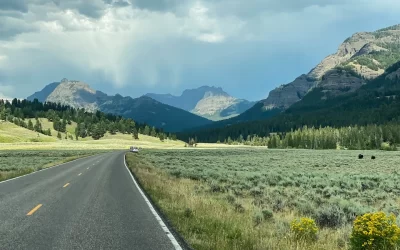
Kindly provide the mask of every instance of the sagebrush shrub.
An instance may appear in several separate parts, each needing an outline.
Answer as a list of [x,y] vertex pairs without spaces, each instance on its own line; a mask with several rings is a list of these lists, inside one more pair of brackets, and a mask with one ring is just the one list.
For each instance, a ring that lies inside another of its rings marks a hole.
[[227,200],[229,204],[234,204],[236,200],[235,198],[236,197],[230,194],[229,193],[226,197]]
[[269,210],[265,209],[266,210],[262,210],[262,213],[264,220],[268,220],[273,218],[273,212]]
[[291,230],[297,240],[310,241],[315,241],[317,238],[318,227],[313,219],[305,217],[302,217],[302,218],[294,220],[291,223]]
[[316,211],[314,216],[316,220],[316,221],[320,227],[325,227],[336,228],[341,226],[346,223],[346,215],[341,208],[336,205],[332,204],[328,204],[321,207]]
[[357,217],[354,222],[353,228],[350,239],[351,250],[373,249],[388,250],[396,249],[400,244],[400,229],[396,223],[396,217],[392,214],[388,216],[383,212],[378,212],[374,213],[368,213]]
[[190,208],[186,208],[184,211],[184,217],[188,218],[192,217],[193,213],[193,212]]
[[234,206],[236,212],[240,213],[244,213],[245,211],[245,209],[242,204],[238,203],[235,203]]
[[264,219],[263,216],[264,215],[260,212],[255,212],[253,215],[253,221],[256,226],[262,223]]

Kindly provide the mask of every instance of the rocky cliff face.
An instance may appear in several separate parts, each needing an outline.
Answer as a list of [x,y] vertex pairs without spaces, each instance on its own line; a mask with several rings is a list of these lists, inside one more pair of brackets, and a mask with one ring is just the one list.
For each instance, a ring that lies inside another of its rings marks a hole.
[[209,93],[204,96],[196,105],[192,112],[199,115],[204,116],[212,116],[216,114],[229,107],[235,103],[237,99],[233,97],[227,96],[220,96]]
[[332,97],[344,94],[345,93],[350,93],[355,91],[361,87],[362,85],[366,84],[366,81],[359,77],[355,74],[342,69],[334,69],[327,72],[322,78],[318,85],[324,95],[323,95],[321,99],[327,99],[328,97]]
[[59,103],[64,105],[68,105],[74,108],[83,108],[90,112],[93,112],[99,109],[98,104],[102,97],[106,99],[106,95],[91,89],[89,85],[80,81],[70,81],[64,78],[54,90],[46,99],[46,101],[51,102]]
[[[356,80],[357,76],[347,77],[344,72],[354,72],[360,76],[357,78],[373,79],[383,74],[386,68],[400,60],[400,25],[396,25],[373,32],[362,32],[356,33],[341,44],[336,53],[328,56],[322,61],[306,75],[301,76],[290,83],[279,87],[271,91],[267,99],[263,100],[264,106],[267,110],[275,108],[287,108],[300,100],[312,88],[318,86],[322,88],[327,88],[325,92],[333,91],[333,96],[344,92],[342,91],[337,91],[337,89],[349,89],[353,91],[362,85],[363,80]],[[344,69],[344,71],[330,71],[336,68]],[[328,74],[324,81],[321,79]]]
[[375,37],[372,33],[361,32],[363,33],[357,33],[352,36],[344,41],[339,47],[336,53],[328,56],[320,63],[308,73],[308,76],[316,79],[320,79],[326,72],[343,63],[359,53],[362,48],[368,43],[374,41]]
[[262,101],[266,110],[270,110],[275,108],[284,109],[288,108],[289,106],[298,101],[301,100],[311,87],[313,87],[316,83],[314,79],[309,77],[306,75],[302,75],[289,84],[283,85],[275,89],[270,92],[268,98]]

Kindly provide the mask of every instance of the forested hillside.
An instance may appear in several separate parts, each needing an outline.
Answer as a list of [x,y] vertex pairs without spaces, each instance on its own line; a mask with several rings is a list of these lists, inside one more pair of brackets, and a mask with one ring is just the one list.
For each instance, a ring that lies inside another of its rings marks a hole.
[[[158,137],[163,141],[165,138],[176,139],[176,135],[172,134],[165,134],[162,129],[158,129],[147,125],[138,123],[131,119],[126,119],[120,116],[105,113],[98,111],[94,113],[87,112],[83,109],[75,109],[69,106],[49,102],[41,103],[36,99],[32,101],[14,99],[11,103],[0,99],[0,120],[11,122],[19,126],[27,128],[33,131],[47,135],[51,135],[51,129],[43,129],[39,118],[45,118],[53,122],[54,130],[58,133],[57,137],[61,140],[61,133],[66,133],[70,139],[78,140],[81,138],[91,137],[96,140],[102,138],[107,132],[111,134],[121,133],[126,134],[132,134],[133,138],[137,139],[139,134],[151,135],[149,136]],[[74,134],[68,134],[66,129],[67,125],[73,122],[77,123]],[[31,121],[34,117],[34,122]]]
[[[351,126],[366,126],[370,124],[382,125],[391,122],[400,122],[400,99],[398,98],[400,94],[400,63],[396,63],[387,69],[385,73],[374,80],[370,81],[355,92],[323,99],[321,99],[321,92],[317,87],[308,93],[306,97],[278,116],[260,121],[248,122],[237,124],[216,129],[207,129],[190,133],[180,133],[179,137],[186,140],[190,137],[197,137],[198,141],[203,142],[215,142],[228,140],[229,136],[232,141],[242,137],[244,138],[255,135],[262,137],[270,136],[270,133],[278,132],[282,133],[303,128],[304,126],[313,127],[333,127],[337,128]],[[399,141],[393,139],[392,143],[399,143]]]

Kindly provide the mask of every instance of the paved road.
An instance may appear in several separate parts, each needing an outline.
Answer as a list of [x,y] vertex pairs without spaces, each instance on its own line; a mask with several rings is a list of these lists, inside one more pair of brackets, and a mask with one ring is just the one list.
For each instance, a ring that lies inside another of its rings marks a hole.
[[149,249],[180,249],[172,244],[174,239],[167,229],[162,227],[134,182],[124,163],[124,152],[114,152],[82,159],[16,179],[0,183],[0,250],[6,250],[27,249],[31,250],[38,249],[42,250],[51,249],[138,249],[142,250]]

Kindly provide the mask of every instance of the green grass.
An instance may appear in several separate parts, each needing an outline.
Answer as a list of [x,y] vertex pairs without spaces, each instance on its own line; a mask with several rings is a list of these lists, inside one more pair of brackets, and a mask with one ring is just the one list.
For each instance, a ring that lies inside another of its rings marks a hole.
[[[301,150],[228,149],[211,150],[146,150],[137,155],[129,154],[128,159],[129,165],[149,194],[168,217],[176,228],[195,249],[348,249],[348,242],[352,223],[355,217],[366,212],[381,210],[399,215],[400,175],[400,153],[379,151]],[[317,242],[310,245],[295,241],[289,229],[290,220],[304,216],[315,219],[320,229]],[[366,157],[360,161],[357,157],[360,152]],[[376,155],[375,161],[370,159],[371,155]]]
[[[101,150],[128,149],[133,145],[145,148],[183,148],[185,143],[181,141],[166,140],[162,141],[157,138],[145,135],[139,134],[139,140],[134,140],[131,134],[124,134],[118,133],[114,135],[107,133],[104,137],[99,140],[95,140],[91,137],[81,138],[78,141],[69,139],[65,139],[65,134],[62,133],[62,138],[60,141],[57,137],[57,132],[52,129],[52,137],[48,136],[31,131],[8,122],[0,121],[0,149],[5,150],[47,150],[58,149]],[[46,119],[40,119],[43,129],[52,128],[54,124]],[[74,131],[76,124],[73,123],[67,126],[67,131]]]
[[[57,138],[57,133],[58,133],[53,127],[53,122],[51,122],[46,118],[39,118],[39,120],[42,125],[42,129],[45,130],[50,129],[52,134],[52,137]],[[66,130],[68,134],[69,135],[73,135],[75,138],[75,129],[77,125],[75,122],[72,122],[71,125],[68,125],[67,123]],[[36,121],[35,119],[27,119],[26,120],[27,123],[30,120],[31,120],[34,125]],[[63,140],[65,137],[65,133],[62,133],[61,132]]]
[[56,140],[57,139],[42,134],[38,134],[38,133],[16,125],[8,122],[0,121],[0,143],[8,143],[31,142],[55,142]]
[[104,151],[97,151],[89,150],[85,151],[67,150],[54,150],[50,151],[0,151],[0,181],[31,173],[35,171],[50,167],[70,161],[83,157],[93,155],[98,153],[102,153]]

